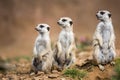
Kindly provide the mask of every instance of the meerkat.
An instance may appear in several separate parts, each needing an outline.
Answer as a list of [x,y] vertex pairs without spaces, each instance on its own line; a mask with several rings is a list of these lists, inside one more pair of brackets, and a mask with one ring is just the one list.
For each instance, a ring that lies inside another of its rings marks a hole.
[[111,13],[109,11],[105,10],[101,10],[97,12],[96,16],[99,21],[100,19],[100,21],[97,26],[96,30],[93,37],[93,44],[94,48],[93,59],[97,62],[99,69],[103,71],[105,68],[104,69],[104,64],[110,63],[112,64],[115,62],[113,61],[116,55],[115,48],[115,43],[114,45],[115,41],[115,36],[113,27],[111,17]]
[[58,24],[62,29],[59,35],[58,40],[56,44],[56,46],[54,50],[54,56],[56,64],[59,70],[63,70],[63,69],[71,67],[72,63],[73,65],[76,59],[75,55],[75,51],[76,47],[75,43],[73,29],[73,24],[72,19],[71,19],[68,17],[62,17],[62,19],[61,17],[57,23],[58,23]]
[[39,34],[36,39],[33,51],[33,57],[32,64],[34,72],[37,74],[38,71],[42,71],[46,73],[50,72],[52,65],[53,57],[52,53],[53,55],[51,48],[51,41],[49,35],[50,30],[50,26],[47,24],[38,24],[36,28],[34,29],[39,32]]

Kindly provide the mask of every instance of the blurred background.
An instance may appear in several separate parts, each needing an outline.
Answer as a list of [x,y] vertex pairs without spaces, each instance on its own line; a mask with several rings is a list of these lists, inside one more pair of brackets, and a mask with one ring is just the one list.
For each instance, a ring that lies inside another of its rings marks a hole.
[[120,48],[119,44],[120,46],[120,0],[0,0],[0,55],[4,55],[8,57],[20,56],[24,55],[28,56],[32,56],[33,46],[34,46],[34,42],[38,34],[34,29],[38,23],[46,23],[50,25],[51,27],[51,32],[50,34],[52,42],[53,44],[56,41],[60,31],[60,27],[59,27],[56,22],[60,17],[67,16],[73,19],[74,25],[74,31],[75,35],[78,40],[82,37],[86,37],[90,39],[91,40],[97,24],[99,22],[98,21],[95,16],[95,15],[97,11],[102,9],[109,10],[112,14],[112,18],[116,36],[116,48],[118,49]]

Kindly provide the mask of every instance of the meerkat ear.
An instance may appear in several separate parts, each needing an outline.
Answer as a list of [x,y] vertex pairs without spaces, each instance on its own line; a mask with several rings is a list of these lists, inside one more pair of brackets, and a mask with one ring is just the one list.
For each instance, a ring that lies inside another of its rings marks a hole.
[[48,32],[50,29],[50,27],[47,27]]
[[74,22],[70,21],[70,25],[74,24],[72,23]]
[[109,18],[111,17],[111,14],[108,14]]

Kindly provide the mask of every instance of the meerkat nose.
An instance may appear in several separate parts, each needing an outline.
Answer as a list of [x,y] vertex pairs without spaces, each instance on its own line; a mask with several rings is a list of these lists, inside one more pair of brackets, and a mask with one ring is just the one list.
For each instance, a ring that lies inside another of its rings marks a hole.
[[97,18],[97,13],[96,16]]
[[56,23],[59,24],[59,22]]
[[37,28],[33,28],[37,31],[39,30]]
[[99,18],[97,14],[96,13],[96,17]]

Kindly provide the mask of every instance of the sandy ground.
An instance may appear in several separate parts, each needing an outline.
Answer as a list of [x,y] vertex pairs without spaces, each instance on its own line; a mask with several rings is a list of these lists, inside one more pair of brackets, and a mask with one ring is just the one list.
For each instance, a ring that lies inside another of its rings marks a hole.
[[[18,59],[11,60],[11,61],[8,65],[7,63],[4,65],[9,66],[5,68],[9,70],[4,71],[1,73],[0,74],[0,80],[75,80],[69,77],[63,76],[63,72],[58,72],[57,70],[53,70],[52,73],[46,74],[45,74],[42,72],[38,72],[38,74],[30,73],[31,67],[31,59],[24,58],[20,58],[17,60]],[[85,80],[110,80],[113,75],[115,74],[114,70],[114,66],[109,65],[111,64],[105,65],[105,69],[104,71],[100,71],[98,67],[94,65],[91,64],[92,56],[92,51],[88,51],[86,52],[80,52],[77,57],[76,66],[77,68],[81,70],[85,70],[87,71],[87,75],[82,79]],[[3,60],[7,60],[7,58],[3,57],[1,57],[1,61],[3,58]],[[117,58],[118,56],[119,58],[120,54],[117,54]],[[116,50],[117,53],[119,53],[119,50]]]

